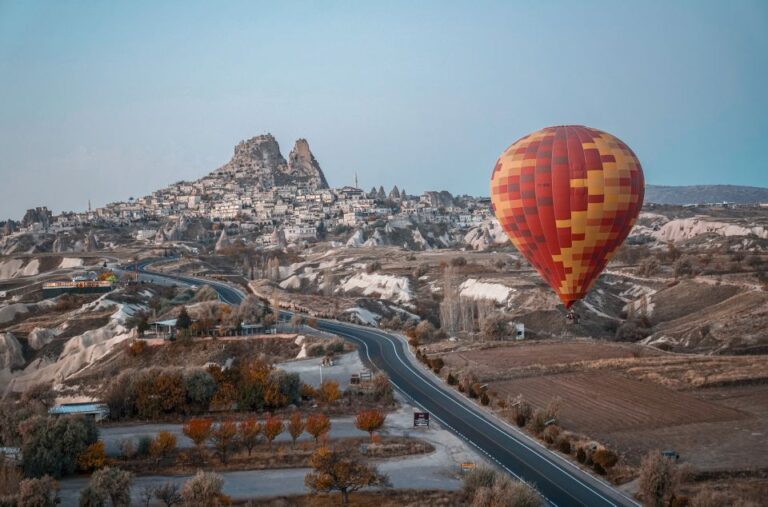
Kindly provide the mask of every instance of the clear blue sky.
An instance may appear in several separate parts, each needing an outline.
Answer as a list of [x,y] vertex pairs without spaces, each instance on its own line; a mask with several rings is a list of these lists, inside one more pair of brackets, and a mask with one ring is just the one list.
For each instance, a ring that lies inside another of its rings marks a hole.
[[397,185],[415,194],[431,188],[487,196],[491,169],[501,150],[526,133],[553,124],[584,124],[608,131],[626,141],[640,157],[650,184],[724,183],[768,186],[768,1],[686,1],[598,2],[594,1],[414,2],[129,2],[0,0],[0,217],[20,217],[26,208],[45,204],[57,211],[85,209],[89,197],[95,206],[146,194],[173,181],[198,178],[227,161],[237,141],[268,131],[276,135],[285,156],[297,137],[306,137],[333,187],[351,183],[357,170],[362,187]]

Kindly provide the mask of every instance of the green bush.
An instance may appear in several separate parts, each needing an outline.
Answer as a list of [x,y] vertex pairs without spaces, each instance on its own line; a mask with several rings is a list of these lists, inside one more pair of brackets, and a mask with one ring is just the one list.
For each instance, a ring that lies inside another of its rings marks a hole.
[[93,420],[82,417],[69,416],[61,417],[38,417],[27,421],[22,442],[23,468],[27,477],[39,477],[47,475],[57,478],[74,473],[77,468],[77,458],[88,446],[98,440],[98,431]]
[[148,435],[143,435],[139,437],[138,442],[136,449],[137,456],[147,457],[150,453],[150,449],[152,442],[152,438]]

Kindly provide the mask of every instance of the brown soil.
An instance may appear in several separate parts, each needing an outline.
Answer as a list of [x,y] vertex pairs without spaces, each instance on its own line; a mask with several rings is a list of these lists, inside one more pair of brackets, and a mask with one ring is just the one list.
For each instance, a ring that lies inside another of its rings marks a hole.
[[638,381],[614,373],[594,372],[542,376],[492,383],[491,389],[513,396],[520,394],[534,406],[544,408],[553,397],[558,396],[564,399],[559,417],[561,426],[591,435],[617,431],[654,428],[686,424],[697,422],[735,420],[744,417],[741,412],[651,383]]
[[475,350],[453,352],[443,357],[448,368],[460,368],[469,367],[479,375],[501,373],[511,369],[536,365],[546,366],[590,360],[621,358],[628,358],[655,354],[652,350],[631,344],[622,344],[587,341],[573,341],[561,342],[546,341],[515,344],[506,343],[502,345]]

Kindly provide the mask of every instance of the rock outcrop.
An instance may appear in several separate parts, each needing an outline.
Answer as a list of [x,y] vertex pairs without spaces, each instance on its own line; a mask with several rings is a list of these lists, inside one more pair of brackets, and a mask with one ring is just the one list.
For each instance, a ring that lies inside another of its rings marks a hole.
[[24,366],[25,362],[21,345],[12,333],[9,332],[5,333],[0,333],[0,369],[12,369]]
[[216,243],[215,248],[215,253],[219,253],[231,245],[231,243],[225,228],[223,228],[221,233]]
[[304,139],[299,139],[291,152],[287,161],[280,152],[279,144],[271,134],[262,135],[240,142],[235,148],[233,157],[229,162],[214,172],[216,176],[228,175],[236,180],[252,184],[261,189],[267,189],[276,185],[305,184],[313,188],[329,188],[326,179],[317,161],[309,148],[308,142]]
[[298,139],[289,155],[288,159],[287,168],[281,177],[291,182],[300,182],[304,181],[309,182],[316,188],[328,188],[327,182],[319,164],[310,150],[309,145],[306,139]]
[[35,350],[39,350],[49,343],[53,341],[57,334],[55,330],[46,328],[36,327],[29,334],[27,338],[28,345]]

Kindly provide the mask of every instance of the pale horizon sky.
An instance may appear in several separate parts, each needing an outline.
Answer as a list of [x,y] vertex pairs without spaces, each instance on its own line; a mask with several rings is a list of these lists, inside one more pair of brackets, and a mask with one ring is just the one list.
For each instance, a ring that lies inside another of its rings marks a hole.
[[433,189],[487,196],[491,170],[498,155],[520,136],[553,124],[582,124],[610,132],[625,141],[642,160],[647,183],[664,185],[711,184],[768,185],[768,2],[763,0],[610,2],[606,1],[342,2],[125,2],[0,0],[0,219],[19,219],[27,208],[46,205],[55,212],[84,210],[90,198],[94,206],[147,194],[172,182],[199,178],[228,161],[237,141],[272,132],[286,157],[297,137],[307,138],[332,187],[351,184],[356,170],[363,188],[397,185],[412,194]]

